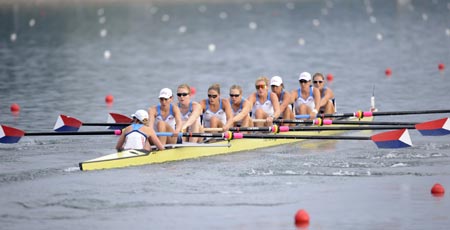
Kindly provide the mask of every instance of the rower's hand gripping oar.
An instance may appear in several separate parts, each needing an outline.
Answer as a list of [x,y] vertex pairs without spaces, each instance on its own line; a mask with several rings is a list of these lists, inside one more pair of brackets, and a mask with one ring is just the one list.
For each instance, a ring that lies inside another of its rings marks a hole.
[[77,131],[79,130],[81,126],[109,126],[108,129],[114,130],[122,128],[131,124],[132,119],[124,115],[115,113],[109,113],[108,119],[107,123],[85,123],[73,117],[61,114],[58,118],[53,129],[53,130],[58,132]]

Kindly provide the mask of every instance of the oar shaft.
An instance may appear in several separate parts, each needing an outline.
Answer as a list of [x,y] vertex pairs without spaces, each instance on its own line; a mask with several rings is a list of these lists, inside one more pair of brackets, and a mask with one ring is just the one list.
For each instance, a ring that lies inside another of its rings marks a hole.
[[397,115],[401,115],[420,114],[425,114],[444,113],[450,113],[450,110],[444,109],[442,110],[434,110],[410,111],[401,111],[383,112],[372,112],[373,116],[380,116]]
[[130,123],[82,123],[83,126],[126,126],[130,125]]
[[65,132],[27,132],[23,135],[28,136],[57,136],[76,135],[117,135],[117,132],[113,131],[92,131],[76,132],[72,132],[69,131]]
[[305,135],[285,135],[275,134],[277,135],[269,134],[242,134],[242,138],[249,139],[316,139],[337,140],[368,140],[372,139],[370,137],[360,136],[327,136],[315,135],[311,136]]

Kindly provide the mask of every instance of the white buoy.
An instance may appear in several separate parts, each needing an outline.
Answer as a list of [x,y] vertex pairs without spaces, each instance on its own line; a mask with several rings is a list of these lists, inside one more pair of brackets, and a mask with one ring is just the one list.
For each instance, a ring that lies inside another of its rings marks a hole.
[[108,59],[106,60],[110,59],[111,55],[111,52],[109,50],[105,50],[104,53],[104,59]]
[[249,24],[249,28],[253,30],[256,30],[258,26],[257,23],[253,22],[250,22]]
[[298,40],[298,44],[302,46],[305,45],[305,40],[303,38],[299,38]]
[[102,31],[101,29],[99,33],[101,37],[106,37],[107,35],[107,30],[106,29],[102,29]]
[[33,19],[30,19],[29,24],[30,27],[34,27],[34,26],[36,23],[35,19],[31,18]]
[[10,40],[13,42],[15,42],[17,39],[17,34],[16,33],[12,33],[10,36]]
[[213,53],[214,51],[215,53],[216,48],[215,44],[212,44],[212,43],[208,45],[208,48],[209,52]]
[[180,26],[178,30],[179,33],[182,34],[186,32],[187,31],[187,27],[185,26]]
[[383,40],[383,35],[381,33],[377,33],[376,38],[378,38],[376,39],[380,41]]

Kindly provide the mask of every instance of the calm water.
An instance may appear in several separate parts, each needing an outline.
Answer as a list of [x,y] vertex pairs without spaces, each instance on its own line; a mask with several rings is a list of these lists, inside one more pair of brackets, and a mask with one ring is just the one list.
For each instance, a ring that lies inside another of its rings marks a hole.
[[[297,88],[298,74],[304,71],[330,73],[336,78],[331,84],[338,99],[338,108],[342,113],[368,108],[374,87],[378,108],[383,111],[406,110],[449,109],[450,65],[450,1],[330,0],[326,1],[293,1],[178,3],[88,3],[44,4],[32,3],[0,4],[0,123],[31,131],[50,131],[59,114],[71,115],[85,122],[105,122],[109,111],[127,114],[157,103],[158,91],[164,87],[176,88],[180,83],[189,83],[197,89],[196,100],[203,99],[210,84],[221,83],[224,95],[232,84],[242,84],[247,96],[253,89],[254,80],[261,75],[281,75],[288,90]],[[17,144],[0,146],[0,222],[3,229],[71,229],[76,228],[123,229],[295,229],[293,218],[297,210],[306,209],[312,218],[308,229],[447,229],[450,224],[448,196],[438,198],[430,195],[431,186],[438,182],[450,189],[450,137],[423,137],[411,130],[414,147],[400,150],[379,150],[373,143],[362,141],[313,141],[243,153],[155,165],[91,172],[80,172],[77,167],[78,162],[113,152],[116,140],[114,136],[80,137],[25,137]],[[450,116],[446,113],[397,117],[381,117],[376,119],[392,121],[424,121]],[[20,114],[14,117],[8,108],[14,102],[21,106]],[[105,105],[104,98],[111,93],[116,100],[112,106]],[[437,68],[440,62],[448,66],[442,73]],[[386,67],[393,70],[389,78],[384,73]],[[103,130],[90,127],[82,130]]]

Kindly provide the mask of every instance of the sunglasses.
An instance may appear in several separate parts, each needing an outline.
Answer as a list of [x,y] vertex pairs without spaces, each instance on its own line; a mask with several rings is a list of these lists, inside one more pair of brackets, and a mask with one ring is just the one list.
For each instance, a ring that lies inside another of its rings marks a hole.
[[239,94],[231,94],[228,96],[233,97],[239,97],[241,95]]
[[303,80],[298,81],[301,83],[299,84],[304,84],[308,82],[309,81]]
[[255,88],[258,89],[265,89],[266,87],[266,85],[256,85]]
[[208,94],[208,98],[213,98],[213,99],[217,98],[218,95],[214,95]]
[[178,98],[179,97],[183,97],[182,96],[184,97],[190,94],[186,93],[177,93]]
[[164,101],[162,100],[166,101],[170,99],[169,98],[159,98],[160,101]]
[[323,83],[323,81],[313,81],[314,84],[321,83]]

